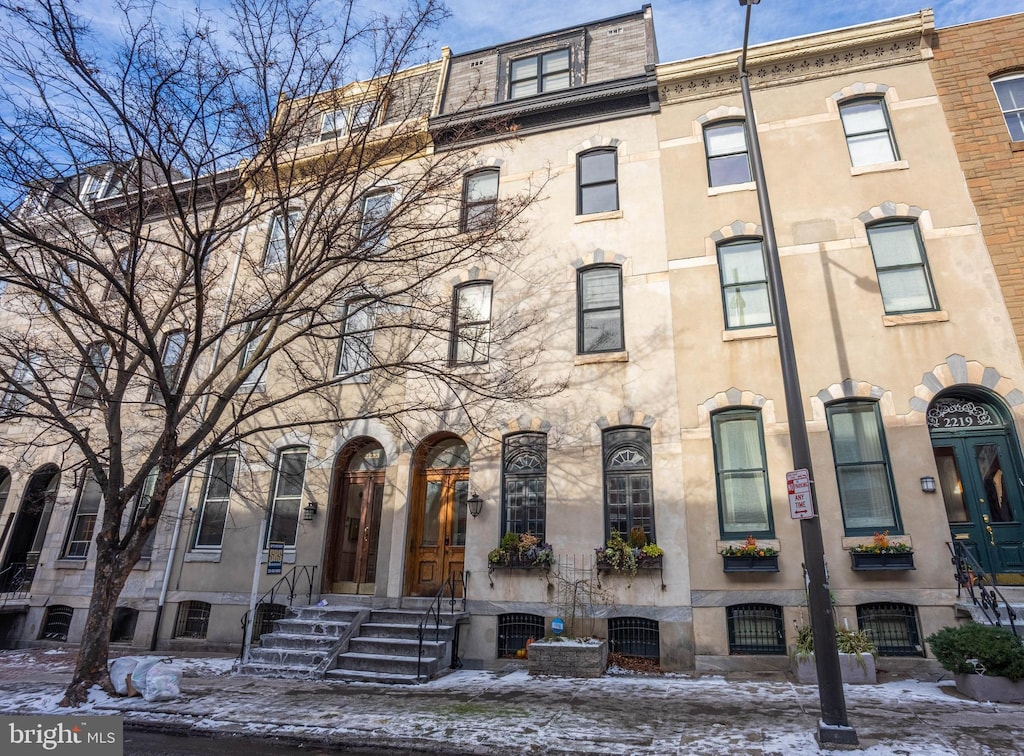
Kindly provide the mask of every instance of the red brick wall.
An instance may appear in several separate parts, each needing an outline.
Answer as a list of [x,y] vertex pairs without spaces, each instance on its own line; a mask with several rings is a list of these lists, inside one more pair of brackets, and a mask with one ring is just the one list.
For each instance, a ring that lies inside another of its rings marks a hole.
[[1004,73],[1024,73],[1024,13],[1001,18],[937,30],[934,49],[933,74],[964,173],[1020,345],[1024,350],[1024,142],[1012,143],[991,83],[992,78]]

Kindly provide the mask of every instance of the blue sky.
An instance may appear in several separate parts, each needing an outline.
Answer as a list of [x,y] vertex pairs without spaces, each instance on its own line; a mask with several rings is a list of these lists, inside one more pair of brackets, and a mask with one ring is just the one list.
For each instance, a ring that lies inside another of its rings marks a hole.
[[[934,9],[937,27],[942,27],[1024,11],[1024,0],[819,0],[763,0],[753,10],[751,44],[829,30],[916,12],[928,6]],[[639,10],[644,2],[623,0],[589,0],[585,2],[559,2],[555,0],[520,0],[514,3],[496,3],[483,0],[446,0],[453,15],[436,34],[438,45],[446,44],[459,53],[577,24]],[[660,62],[668,62],[741,47],[744,12],[737,0],[652,0]]]

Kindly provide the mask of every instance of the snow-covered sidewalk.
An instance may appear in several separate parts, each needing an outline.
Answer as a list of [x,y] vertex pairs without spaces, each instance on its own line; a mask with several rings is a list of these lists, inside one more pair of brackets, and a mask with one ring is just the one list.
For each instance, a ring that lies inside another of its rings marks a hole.
[[[780,675],[742,678],[692,675],[640,676],[614,673],[592,680],[533,678],[521,670],[506,672],[459,671],[423,686],[385,686],[239,677],[231,675],[232,658],[180,658],[184,671],[181,697],[171,702],[147,702],[139,698],[115,698],[93,689],[86,709],[91,713],[122,713],[128,727],[165,729],[196,734],[233,734],[321,745],[385,751],[466,754],[800,754],[820,752],[814,737],[818,715],[817,687],[792,684]],[[975,702],[958,696],[951,681],[932,682],[898,679],[875,685],[845,687],[849,717],[867,754],[1015,754],[1024,750],[1024,706]],[[69,678],[71,655],[66,652],[0,651],[0,713],[65,713],[56,705]]]

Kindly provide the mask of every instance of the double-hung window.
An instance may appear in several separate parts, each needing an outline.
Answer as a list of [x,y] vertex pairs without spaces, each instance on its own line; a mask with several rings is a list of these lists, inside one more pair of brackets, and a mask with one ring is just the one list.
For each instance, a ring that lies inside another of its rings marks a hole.
[[875,264],[885,313],[892,314],[938,310],[938,304],[917,222],[898,220],[874,224],[866,229]]
[[[130,522],[126,525],[133,526],[143,516],[152,498],[157,483],[158,469],[154,467],[147,475],[141,491],[136,495],[132,509]],[[156,532],[155,526],[150,532],[140,554],[140,559],[149,559],[152,553]]]
[[322,114],[319,139],[323,141],[344,137],[350,133],[366,129],[370,126],[373,112],[374,102],[364,102],[350,107],[326,112]]
[[712,425],[721,533],[723,538],[743,538],[747,536],[768,537],[773,536],[773,526],[769,495],[764,443],[759,411],[746,409],[725,410],[712,415]]
[[583,269],[578,272],[577,288],[578,294],[578,354],[584,354],[624,350],[624,334],[621,268],[617,266],[596,266]]
[[577,175],[578,179],[577,214],[584,215],[618,210],[617,175],[617,151],[613,148],[602,148],[579,153],[577,157]]
[[335,375],[354,382],[369,382],[375,322],[375,302],[368,297],[348,301],[345,306],[343,333],[338,353]]
[[543,542],[545,538],[546,510],[546,477],[547,455],[545,434],[529,432],[508,435],[503,440],[503,515],[502,533],[533,534]]
[[726,328],[733,329],[770,325],[773,321],[763,247],[761,239],[747,239],[718,244],[718,255]]
[[306,463],[307,451],[306,447],[293,447],[280,451],[276,461],[271,503],[270,525],[267,531],[267,542],[281,542],[288,546],[294,546],[303,488]]
[[[182,364],[186,339],[186,334],[184,330],[174,330],[165,335],[161,351],[161,369],[166,387],[172,392],[176,389]],[[160,401],[161,394],[158,382],[154,381],[150,389],[149,401]]]
[[868,401],[849,401],[828,405],[826,413],[832,444],[840,501],[847,535],[867,535],[886,530],[899,532],[901,528],[898,516],[894,490],[885,438],[877,403]]
[[536,55],[520,58],[512,61],[510,68],[510,98],[515,99],[540,93],[565,89],[570,87],[571,83],[569,50],[567,48]]
[[856,167],[897,161],[899,157],[884,99],[880,97],[870,97],[846,101],[839,106],[841,118],[852,163]]
[[267,328],[265,327],[257,332],[253,332],[253,326],[249,325],[245,345],[242,351],[239,366],[239,371],[246,371],[241,386],[247,389],[264,389],[266,381],[266,375],[269,357],[265,357],[256,364],[254,364],[256,357],[257,351],[266,333]]
[[382,249],[386,246],[388,234],[388,227],[387,218],[391,210],[393,195],[392,190],[378,190],[367,194],[362,198],[361,209],[360,238],[364,246],[372,251]]
[[496,218],[499,178],[499,169],[486,169],[471,173],[465,176],[463,183],[463,199],[461,219],[461,231],[470,231],[489,227],[493,225]]
[[707,161],[709,186],[714,187],[751,182],[751,171],[743,121],[729,121],[710,124],[704,128],[704,139]]
[[36,380],[42,359],[39,354],[32,354],[26,359],[17,362],[10,374],[10,382],[0,402],[0,410],[10,413],[16,413],[22,411],[29,403],[29,396],[35,389]]
[[288,250],[299,221],[299,212],[290,212],[285,215],[278,214],[273,216],[264,257],[263,267],[268,268],[283,264],[288,259]]
[[450,352],[450,361],[453,365],[466,364],[482,364],[488,362],[491,327],[491,314],[492,284],[486,280],[462,285],[455,289],[454,296],[453,328]]
[[61,557],[71,559],[85,559],[92,539],[98,514],[103,500],[102,491],[98,483],[91,475],[87,475],[81,489],[71,518],[70,525]]
[[1013,141],[1024,141],[1024,75],[1019,74],[1003,78],[993,81],[993,86],[1010,135]]
[[615,531],[628,542],[632,528],[641,528],[651,543],[655,541],[655,530],[650,430],[643,428],[620,428],[603,431],[603,458],[605,501],[606,537]]
[[96,342],[88,347],[86,357],[80,370],[74,393],[73,404],[79,406],[87,406],[93,403],[98,397],[100,385],[104,377],[110,350],[109,344],[101,342]]
[[221,452],[210,458],[207,467],[194,543],[194,548],[198,550],[207,549],[217,549],[221,547],[229,505],[232,484],[237,456],[234,452]]

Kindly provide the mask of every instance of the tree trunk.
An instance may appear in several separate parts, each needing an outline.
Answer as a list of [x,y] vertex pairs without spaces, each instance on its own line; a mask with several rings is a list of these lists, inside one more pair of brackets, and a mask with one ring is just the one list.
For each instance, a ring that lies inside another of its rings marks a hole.
[[114,549],[98,547],[93,588],[87,618],[73,676],[59,706],[78,706],[87,701],[88,691],[94,684],[111,694],[115,693],[108,671],[109,642],[113,618],[118,598],[131,570],[131,565],[123,565],[124,554]]

